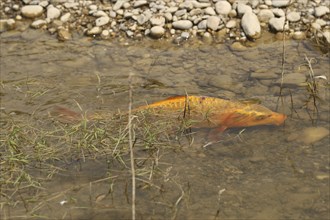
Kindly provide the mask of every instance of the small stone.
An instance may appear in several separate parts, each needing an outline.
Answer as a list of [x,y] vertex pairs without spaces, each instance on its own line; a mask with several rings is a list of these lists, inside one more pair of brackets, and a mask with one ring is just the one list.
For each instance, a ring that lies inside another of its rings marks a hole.
[[239,17],[241,17],[247,12],[252,12],[252,8],[250,6],[240,3],[238,3],[237,8],[237,12]]
[[101,33],[102,32],[102,28],[97,26],[95,27],[91,28],[93,29],[88,30],[86,34],[89,36],[97,35]]
[[212,43],[213,40],[212,36],[209,32],[205,32],[203,35],[202,39],[204,43]]
[[165,24],[165,18],[162,16],[158,15],[154,15],[154,16],[149,19],[151,20],[149,20],[152,26],[164,26]]
[[322,34],[324,39],[326,40],[329,45],[330,43],[330,31],[324,31]]
[[44,20],[38,20],[34,21],[31,25],[32,28],[38,29],[47,24],[48,23]]
[[258,18],[260,22],[269,22],[270,19],[274,17],[274,15],[272,11],[268,9],[262,9],[258,14]]
[[231,50],[236,51],[244,51],[248,48],[246,47],[239,42],[235,42],[230,46]]
[[229,29],[236,27],[236,23],[237,24],[235,19],[231,19],[233,20],[229,20],[226,24],[226,28],[230,28]]
[[197,26],[197,28],[201,30],[205,30],[207,27],[207,20],[203,20],[199,22]]
[[20,7],[18,4],[14,4],[12,7],[13,10],[18,11]]
[[284,7],[288,6],[288,5],[290,2],[290,0],[272,0],[272,5],[275,7]]
[[115,4],[113,6],[112,10],[116,11],[120,9],[126,1],[127,0],[117,0]]
[[252,12],[246,12],[243,16],[241,21],[241,25],[244,32],[248,37],[255,39],[260,37],[261,33],[261,27],[258,19],[256,15]]
[[64,23],[66,23],[69,19],[71,15],[69,12],[61,16],[60,20]]
[[44,1],[42,1],[38,4],[41,6],[45,8],[49,5],[49,2],[46,0]]
[[100,17],[97,19],[95,21],[97,27],[103,26],[109,23],[110,19],[109,17],[105,16],[101,17]]
[[269,21],[269,25],[271,29],[277,32],[282,31],[284,30],[285,18],[286,17],[274,18],[276,17],[272,18]]
[[305,32],[300,31],[296,31],[295,33],[294,31],[293,37],[292,35],[293,39],[298,40],[302,40],[306,39],[306,35]]
[[178,20],[180,21],[176,21],[172,23],[173,28],[177,29],[186,30],[192,28],[193,24],[190,20]]
[[161,38],[165,33],[165,29],[161,26],[153,26],[150,30],[150,37],[157,39]]
[[300,13],[298,12],[293,11],[293,12],[288,13],[287,16],[287,20],[291,22],[296,22],[300,20]]
[[41,16],[43,12],[43,8],[41,6],[37,5],[26,5],[28,6],[24,6],[21,8],[21,12],[24,17],[31,18],[35,18]]
[[305,144],[311,144],[321,140],[329,135],[329,131],[327,128],[321,127],[311,127],[303,129],[303,130],[301,134],[298,139],[299,141]]
[[218,29],[220,22],[220,18],[217,16],[211,16],[207,18],[207,27],[214,31],[216,31]]
[[58,8],[51,6],[49,6],[47,10],[47,18],[51,20],[56,19],[59,17],[60,17],[61,12]]
[[215,8],[216,12],[220,15],[228,15],[231,10],[231,4],[229,2],[225,1],[218,1],[217,3],[216,1]]
[[281,17],[285,16],[285,12],[281,9],[277,8],[273,8],[275,9],[272,9],[272,13],[273,12],[275,16],[280,17]]
[[214,9],[212,8],[214,7],[208,7],[204,9],[204,13],[208,15],[216,15],[216,13]]
[[72,39],[71,33],[66,29],[62,28],[59,28],[57,32],[57,36],[58,40],[62,41],[66,41]]
[[99,10],[93,13],[94,18],[95,17],[100,17],[105,16],[103,17],[109,16],[104,12],[105,11]]
[[139,1],[135,1],[133,5],[134,8],[141,7],[145,5],[148,5],[148,1],[144,0],[137,0]]
[[101,33],[101,38],[104,39],[108,39],[110,37],[110,33],[109,30],[103,30]]
[[314,13],[316,17],[320,17],[328,13],[329,13],[330,9],[328,7],[324,6],[319,6],[315,8],[315,12]]

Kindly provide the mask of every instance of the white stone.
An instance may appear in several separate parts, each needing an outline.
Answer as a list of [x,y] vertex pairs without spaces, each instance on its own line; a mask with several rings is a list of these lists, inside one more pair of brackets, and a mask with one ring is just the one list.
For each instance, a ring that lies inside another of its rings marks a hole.
[[164,35],[165,31],[165,29],[161,26],[153,26],[150,30],[150,34],[149,34],[152,38],[156,38],[156,39],[160,38]]
[[229,20],[226,24],[226,28],[232,28],[236,27],[237,22],[236,21],[235,19],[231,19],[233,20]]
[[263,9],[261,10],[260,10],[258,14],[258,18],[260,22],[268,22],[272,17],[273,19],[274,15],[272,11],[268,9]]
[[93,13],[94,18],[95,17],[96,17],[109,16],[106,14],[107,13],[101,10],[99,10]]
[[58,8],[51,6],[50,5],[47,9],[47,19],[50,19],[51,20],[59,18],[61,14],[61,12]]
[[117,0],[115,4],[113,6],[112,10],[116,11],[120,9],[126,1],[127,0]]
[[41,6],[37,5],[26,5],[28,6],[24,6],[21,8],[21,12],[24,17],[31,18],[35,18],[41,16],[43,12],[43,8]]
[[176,21],[172,23],[173,28],[177,29],[186,30],[192,28],[193,24],[190,20],[178,20],[180,21]]
[[71,15],[69,12],[61,16],[60,20],[64,23],[68,21]]
[[283,31],[284,29],[283,30],[285,22],[285,17],[275,18],[276,17],[272,18],[269,20],[269,24],[271,28],[272,29],[278,32],[279,31]]
[[287,15],[287,20],[291,22],[296,22],[300,20],[300,13],[295,11],[291,11],[293,12],[289,12]]
[[151,17],[150,20],[149,20],[152,26],[164,26],[165,24],[165,18],[163,16],[157,15],[155,15]]
[[102,32],[102,28],[100,27],[93,27],[93,28],[87,31],[87,35],[97,35],[101,33]]
[[324,6],[319,6],[315,8],[315,15],[316,17],[320,17],[328,13],[329,13],[330,9],[328,7]]
[[285,16],[285,12],[281,9],[277,8],[273,8],[275,9],[272,9],[272,13],[273,12],[275,16],[280,17],[281,17]]
[[261,34],[261,27],[258,19],[256,15],[252,12],[246,12],[243,16],[241,21],[241,25],[244,32],[248,37],[253,38],[259,38]]
[[133,5],[134,8],[140,7],[148,4],[148,1],[144,0],[137,0],[139,1],[135,1]]
[[327,23],[325,20],[321,19],[317,19],[316,18],[315,23],[317,23],[322,27],[326,25]]
[[324,33],[323,31],[323,36],[326,40],[329,45],[330,43],[330,31],[325,31]]
[[33,28],[37,28],[36,29],[40,28],[48,23],[44,20],[37,20],[35,21],[31,24],[32,29]]
[[252,8],[250,6],[240,3],[238,3],[237,7],[236,11],[237,9],[237,13],[239,17],[241,17],[247,12],[252,12]]
[[203,20],[199,22],[197,26],[198,29],[205,30],[207,27],[207,20]]
[[220,22],[220,18],[217,16],[209,16],[207,19],[207,27],[212,30],[215,31],[218,29]]
[[104,17],[99,17],[99,18],[95,20],[96,26],[99,27],[105,25],[109,23],[110,19],[108,16],[102,16]]
[[216,15],[216,14],[215,10],[211,7],[208,7],[204,9],[205,14],[210,15]]
[[216,12],[220,15],[228,15],[231,10],[231,4],[229,2],[225,1],[219,1],[215,3],[215,8]]
[[272,0],[272,5],[275,7],[283,7],[287,6],[290,2],[290,0]]

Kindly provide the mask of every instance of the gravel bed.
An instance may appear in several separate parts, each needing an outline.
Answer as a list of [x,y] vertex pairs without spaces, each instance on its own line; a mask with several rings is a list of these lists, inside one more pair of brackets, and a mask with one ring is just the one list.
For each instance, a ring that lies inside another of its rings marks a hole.
[[222,42],[228,40],[241,41],[254,40],[261,37],[266,30],[278,35],[288,32],[288,37],[298,40],[316,37],[330,44],[330,1],[326,0],[194,0],[98,0],[94,1],[82,0],[5,0],[0,2],[0,34],[14,29],[22,30],[27,21],[29,28],[44,29],[50,33],[55,34],[59,40],[67,40],[72,39],[72,35],[76,33],[101,39],[126,38],[140,39],[146,36],[156,39],[172,39],[178,42],[197,36],[206,42]]

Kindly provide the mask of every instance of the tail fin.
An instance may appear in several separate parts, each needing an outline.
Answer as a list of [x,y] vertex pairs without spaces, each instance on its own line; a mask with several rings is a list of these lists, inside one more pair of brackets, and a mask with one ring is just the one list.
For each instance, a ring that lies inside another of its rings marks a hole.
[[59,106],[56,106],[50,114],[51,116],[55,118],[59,121],[63,123],[76,123],[82,120],[83,116],[79,113],[71,110],[67,108]]

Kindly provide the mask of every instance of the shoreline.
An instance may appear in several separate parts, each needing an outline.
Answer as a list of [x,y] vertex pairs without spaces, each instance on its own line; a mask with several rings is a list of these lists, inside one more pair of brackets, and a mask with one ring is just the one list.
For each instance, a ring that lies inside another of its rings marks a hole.
[[280,40],[285,32],[286,39],[300,40],[314,38],[325,43],[325,45],[330,45],[330,3],[323,0],[306,1],[302,0],[222,0],[201,0],[197,1],[169,0],[150,1],[140,0],[133,1],[123,0],[112,1],[112,0],[93,1],[59,0],[17,0],[0,3],[0,33],[15,30],[23,30],[28,28],[45,30],[52,35],[56,34],[58,40],[63,41],[72,39],[74,34],[106,40],[117,38],[140,39],[146,37],[154,39],[169,39],[178,44],[193,37],[198,37],[205,43],[233,41],[243,43],[259,39],[267,32],[273,33]]

